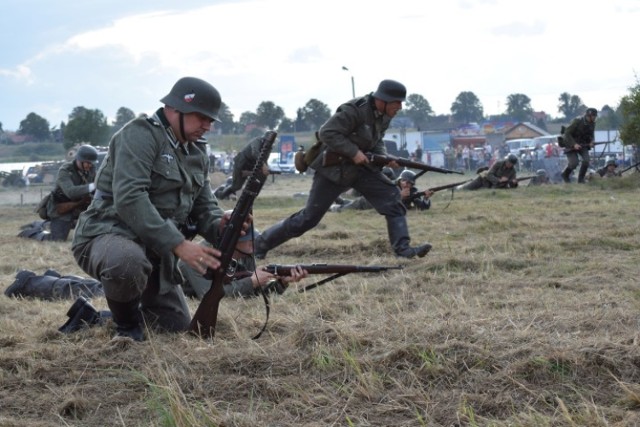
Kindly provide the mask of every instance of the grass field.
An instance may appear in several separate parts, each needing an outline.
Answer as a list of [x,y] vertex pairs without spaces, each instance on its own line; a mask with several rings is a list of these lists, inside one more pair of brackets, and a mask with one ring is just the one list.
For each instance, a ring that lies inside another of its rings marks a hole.
[[[263,301],[223,299],[215,341],[203,341],[188,335],[153,334],[145,343],[112,342],[113,326],[97,327],[66,336],[57,332],[72,301],[48,302],[0,297],[0,426],[542,426],[640,426],[640,219],[640,174],[630,173],[625,178],[594,183],[465,192],[436,192],[430,211],[407,213],[413,243],[429,241],[435,247],[425,259],[397,260],[390,251],[384,219],[373,211],[328,213],[318,227],[270,252],[264,263],[334,263],[372,265],[404,265],[404,269],[380,274],[351,274],[303,294],[291,289],[271,301],[271,315],[266,333],[259,340],[250,340],[266,320]],[[0,224],[3,254],[0,264],[0,291],[12,283],[19,268],[41,273],[51,267],[62,273],[84,275],[71,256],[69,243],[43,243],[15,238],[20,226],[35,219],[32,198],[21,207],[19,193],[0,192]],[[305,197],[291,197],[309,190],[310,178],[297,175],[269,181],[255,203],[254,221],[261,230],[303,207]],[[457,177],[429,173],[418,182],[420,188],[461,180]],[[106,302],[100,297],[92,302],[99,309],[106,309]],[[322,277],[312,276],[298,284],[302,287]],[[213,176],[214,186],[225,177]],[[193,313],[199,301],[189,302]]]

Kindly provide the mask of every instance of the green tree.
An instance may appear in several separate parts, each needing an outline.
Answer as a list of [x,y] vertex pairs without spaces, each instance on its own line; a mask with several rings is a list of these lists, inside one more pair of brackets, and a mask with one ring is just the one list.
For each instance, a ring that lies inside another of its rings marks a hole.
[[517,93],[515,94],[510,94],[507,98],[507,115],[515,120],[520,121],[530,121],[532,117],[533,113],[533,109],[531,106],[531,99],[526,95]]
[[299,117],[306,123],[309,129],[318,129],[331,117],[331,111],[327,105],[316,99],[310,99],[305,105],[304,107],[298,110]]
[[407,98],[405,107],[403,110],[408,118],[412,120],[415,126],[419,129],[425,129],[429,121],[430,116],[433,115],[433,111],[427,99],[418,94],[410,94]]
[[596,129],[598,130],[619,129],[622,122],[622,117],[619,106],[617,110],[615,110],[608,105],[604,105],[599,111],[598,118],[596,124]]
[[110,128],[103,113],[99,109],[91,110],[80,106],[74,108],[72,112],[69,116],[69,120],[64,130],[64,135],[63,144],[66,149],[71,148],[73,145],[81,143],[88,143],[96,146],[107,145],[110,134]]
[[586,107],[579,96],[575,95],[571,95],[567,92],[563,92],[559,97],[558,112],[564,115],[565,119],[570,120],[580,115],[586,111]]
[[50,140],[51,134],[48,121],[35,113],[30,112],[24,120],[21,121],[17,133],[21,135],[29,136],[35,141],[41,141],[39,142]]
[[303,108],[299,108],[296,113],[296,118],[293,124],[294,128],[294,131],[299,132],[303,132],[310,131],[311,129],[310,123],[306,121],[304,117],[305,116]]
[[459,121],[463,122],[467,124],[471,122],[478,122],[482,120],[483,116],[483,108],[477,96],[473,92],[467,91],[463,91],[457,96],[450,109],[454,118]]
[[635,86],[629,88],[629,94],[622,97],[620,104],[620,110],[622,118],[622,122],[620,126],[620,137],[625,145],[635,145],[637,149],[640,144],[640,82],[636,81]]
[[255,113],[248,111],[242,113],[238,121],[239,131],[241,133],[247,132],[251,127],[256,125],[257,121],[257,116]]
[[231,112],[228,106],[223,102],[222,103],[219,112],[218,117],[220,121],[215,123],[214,126],[220,129],[222,134],[233,134],[236,130],[236,124],[234,121],[234,116]]
[[135,113],[131,110],[125,107],[120,107],[116,114],[116,119],[113,123],[113,132],[115,133],[120,129],[127,123],[135,118]]
[[269,129],[276,129],[279,123],[285,116],[284,111],[281,107],[277,106],[271,101],[262,101],[256,111],[256,124],[261,127]]
[[278,127],[278,132],[293,132],[295,131],[294,126],[294,122],[293,120],[286,117],[281,120],[281,121]]

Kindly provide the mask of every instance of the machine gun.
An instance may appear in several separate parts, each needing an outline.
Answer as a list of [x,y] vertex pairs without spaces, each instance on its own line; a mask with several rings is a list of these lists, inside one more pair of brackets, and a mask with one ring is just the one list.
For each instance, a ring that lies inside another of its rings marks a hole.
[[[380,166],[385,166],[394,161],[399,165],[407,168],[416,169],[427,172],[435,172],[449,174],[464,174],[463,172],[430,166],[430,165],[391,155],[384,155],[372,153],[365,153],[365,154],[371,163]],[[332,166],[337,165],[345,161],[351,162],[351,159],[329,150],[325,150],[323,153],[323,166]]]
[[[310,274],[332,274],[331,276],[315,283],[307,286],[299,290],[300,293],[312,289],[337,278],[352,273],[365,273],[369,272],[378,273],[393,269],[402,269],[403,265],[393,266],[368,266],[352,265],[330,264],[301,264],[299,266]],[[278,276],[289,276],[296,265],[285,265],[271,264],[263,267],[263,270]]]
[[194,315],[190,325],[190,331],[201,337],[214,337],[219,305],[224,295],[224,281],[228,269],[231,264],[234,251],[242,230],[243,225],[249,216],[255,199],[264,185],[265,177],[261,169],[267,160],[277,135],[275,131],[267,131],[262,139],[260,151],[251,175],[248,179],[234,209],[217,246],[221,253],[219,268],[213,272],[207,271],[206,278],[213,277],[211,288],[204,296]]

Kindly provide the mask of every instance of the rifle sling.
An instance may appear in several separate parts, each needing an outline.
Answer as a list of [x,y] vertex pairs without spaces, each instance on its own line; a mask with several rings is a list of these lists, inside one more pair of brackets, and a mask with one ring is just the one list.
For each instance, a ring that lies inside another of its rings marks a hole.
[[261,329],[258,333],[258,334],[253,337],[252,336],[252,340],[257,340],[263,333],[266,329],[268,323],[270,312],[270,301],[266,291],[261,285],[260,287],[260,292],[262,296],[265,303],[266,316],[265,321]]
[[315,288],[333,280],[340,277],[345,275],[349,273],[337,273],[333,275],[314,283],[307,286],[299,290],[300,293],[305,292],[308,290]]

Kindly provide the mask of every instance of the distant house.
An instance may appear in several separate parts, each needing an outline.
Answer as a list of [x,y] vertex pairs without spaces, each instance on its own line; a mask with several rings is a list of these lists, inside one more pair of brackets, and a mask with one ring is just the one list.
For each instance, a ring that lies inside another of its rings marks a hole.
[[528,138],[533,138],[541,136],[551,135],[543,129],[528,122],[521,122],[504,131],[504,139],[506,140]]

